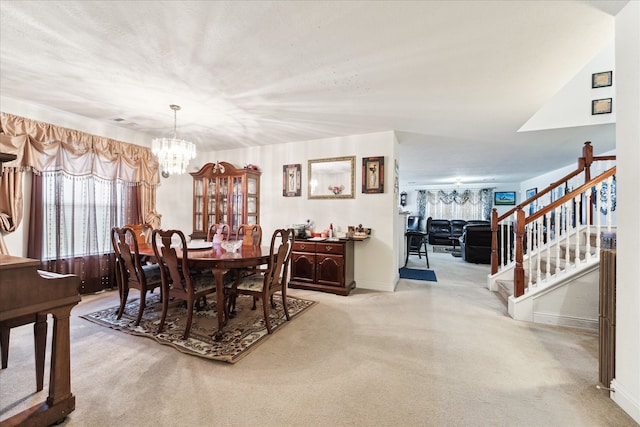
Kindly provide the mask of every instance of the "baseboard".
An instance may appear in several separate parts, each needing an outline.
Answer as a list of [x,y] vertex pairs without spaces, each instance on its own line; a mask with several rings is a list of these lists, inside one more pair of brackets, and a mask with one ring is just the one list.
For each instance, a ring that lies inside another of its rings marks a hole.
[[565,316],[553,313],[547,313],[533,312],[533,322],[536,323],[546,324],[550,325],[577,328],[589,330],[597,332],[599,328],[598,320],[568,316]]
[[610,398],[628,414],[637,422],[640,424],[640,400],[637,395],[635,400],[628,391],[614,378],[611,383],[611,387],[614,391],[610,392]]
[[395,291],[395,287],[396,287],[399,280],[399,274],[393,283],[379,282],[360,280],[356,280],[356,289],[364,289],[378,291],[391,292]]

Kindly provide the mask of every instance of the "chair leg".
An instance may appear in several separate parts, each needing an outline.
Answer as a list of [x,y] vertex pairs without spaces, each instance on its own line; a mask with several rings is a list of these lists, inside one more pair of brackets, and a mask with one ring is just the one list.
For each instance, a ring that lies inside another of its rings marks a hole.
[[430,268],[428,255],[428,251],[427,242],[423,240],[422,245],[424,245],[424,253],[425,255],[427,268]]
[[286,286],[283,286],[282,291],[281,291],[283,307],[285,314],[287,320],[290,320],[290,316],[288,310],[288,306],[286,294]]
[[127,285],[123,285],[121,295],[120,307],[117,315],[117,319],[121,319],[122,315],[123,315],[125,306],[127,301],[129,292],[129,288]]
[[[270,305],[269,298],[265,297],[262,298],[263,302],[263,309],[266,327],[267,327],[268,334],[271,334],[272,331],[271,328],[269,316],[270,309],[269,308]],[[254,301],[255,303],[255,298]]]
[[188,339],[190,334],[190,331],[192,323],[194,307],[194,303],[193,299],[189,299],[187,302],[187,320],[184,333],[183,335],[183,339]]
[[162,303],[163,304],[162,313],[160,321],[158,328],[158,333],[164,332],[163,331],[163,330],[168,310],[169,297],[169,293],[163,290]]
[[147,293],[146,289],[142,290],[141,288],[140,292],[139,309],[135,324],[135,326],[139,326],[140,323],[142,318],[143,312],[146,306],[146,293]]

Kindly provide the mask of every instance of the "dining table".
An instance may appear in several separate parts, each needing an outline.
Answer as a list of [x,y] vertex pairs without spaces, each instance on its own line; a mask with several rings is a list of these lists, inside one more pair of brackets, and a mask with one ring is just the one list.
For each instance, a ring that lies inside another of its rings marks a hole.
[[[229,270],[240,270],[252,268],[269,263],[270,251],[270,246],[256,246],[249,244],[240,246],[235,252],[225,250],[220,243],[192,241],[187,244],[187,259],[190,267],[211,269],[216,282],[216,304],[218,328],[214,338],[217,342],[223,338],[223,331],[225,319],[224,278],[225,272]],[[150,243],[139,245],[139,253],[154,259],[155,255]],[[176,247],[176,254],[180,260],[184,256],[182,247]]]

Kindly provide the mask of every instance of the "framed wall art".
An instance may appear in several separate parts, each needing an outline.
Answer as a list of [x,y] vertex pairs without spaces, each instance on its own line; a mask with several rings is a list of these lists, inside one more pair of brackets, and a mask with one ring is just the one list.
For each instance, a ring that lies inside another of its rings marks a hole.
[[612,112],[612,98],[607,98],[603,99],[592,100],[592,115],[604,114],[608,114]]
[[[537,193],[537,188],[538,187],[526,190],[526,193],[525,198],[528,199],[536,195]],[[530,214],[531,216],[534,212],[535,214],[535,204],[531,202],[529,207],[530,209]]]
[[283,197],[297,197],[301,196],[301,164],[292,164],[288,165],[283,165]]
[[607,72],[592,73],[592,88],[595,88],[612,86],[612,71],[605,71]]
[[494,204],[499,206],[500,205],[516,205],[516,192],[508,192],[498,191],[494,193]]
[[367,157],[363,158],[362,175],[362,193],[372,194],[375,193],[384,193],[384,157]]

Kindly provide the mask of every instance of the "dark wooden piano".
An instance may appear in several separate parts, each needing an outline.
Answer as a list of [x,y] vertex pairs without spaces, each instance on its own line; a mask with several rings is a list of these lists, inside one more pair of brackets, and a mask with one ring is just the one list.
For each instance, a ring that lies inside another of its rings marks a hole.
[[0,427],[11,426],[48,426],[62,420],[75,409],[75,396],[71,393],[70,380],[70,311],[80,300],[79,292],[80,278],[74,275],[61,275],[37,270],[41,263],[37,260],[0,254],[0,328],[2,332],[2,364],[5,368],[7,360],[10,328],[34,322],[36,365],[36,382],[38,391],[42,389],[47,328],[47,315],[51,313],[54,321],[50,368],[49,393],[47,399],[43,402],[0,422]]

